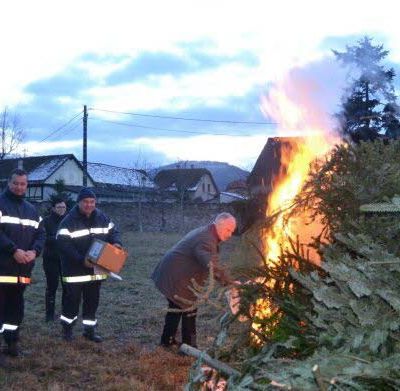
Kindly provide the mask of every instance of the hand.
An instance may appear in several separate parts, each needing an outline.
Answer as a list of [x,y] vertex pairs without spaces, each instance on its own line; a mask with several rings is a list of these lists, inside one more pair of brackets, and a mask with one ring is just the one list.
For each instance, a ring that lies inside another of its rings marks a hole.
[[29,263],[29,257],[27,254],[27,252],[21,249],[17,249],[14,253],[13,256],[16,262],[22,264]]
[[34,250],[29,250],[25,252],[28,260],[28,262],[30,262],[34,261],[37,255],[36,251]]
[[89,268],[93,268],[94,266],[95,265],[88,260],[86,258],[84,261],[84,266]]

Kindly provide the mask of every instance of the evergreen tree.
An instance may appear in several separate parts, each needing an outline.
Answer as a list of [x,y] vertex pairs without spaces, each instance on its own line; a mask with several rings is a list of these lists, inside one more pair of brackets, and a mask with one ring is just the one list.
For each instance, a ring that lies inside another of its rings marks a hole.
[[66,204],[67,206],[67,210],[70,210],[75,203],[71,196],[71,194],[66,190],[66,186],[64,180],[62,179],[58,179],[60,180],[56,180],[54,187],[55,193],[51,194],[49,198],[50,203],[54,200],[63,200]]
[[[330,243],[320,241],[316,232],[316,244],[323,260],[319,267],[306,262],[306,253],[295,243],[281,255],[280,264],[266,264],[256,272],[255,284],[243,284],[240,291],[241,301],[240,311],[236,316],[244,315],[249,319],[247,323],[238,323],[233,315],[227,315],[221,319],[221,330],[215,341],[212,353],[215,358],[228,363],[241,374],[227,377],[228,389],[239,390],[269,390],[282,389],[326,391],[343,390],[400,390],[400,254],[399,227],[400,199],[399,195],[400,170],[399,163],[400,140],[385,141],[379,140],[335,147],[330,156],[313,166],[308,180],[293,207],[300,212],[307,210],[323,217],[323,232]],[[257,319],[252,315],[251,305],[261,298],[267,298],[278,307],[267,318]],[[264,327],[257,329],[264,346],[260,349],[248,345],[249,328],[253,322],[261,323]],[[193,368],[188,389],[199,389],[205,377],[198,366]],[[273,285],[264,283],[273,280]]]
[[344,66],[348,67],[352,76],[350,85],[343,99],[342,110],[338,115],[344,135],[350,136],[353,141],[368,140],[375,140],[380,133],[394,138],[400,133],[399,122],[399,113],[393,83],[395,75],[393,68],[386,68],[381,62],[386,58],[389,52],[383,49],[383,45],[373,45],[371,38],[365,37],[353,46],[347,46],[344,52],[333,50],[334,55]]

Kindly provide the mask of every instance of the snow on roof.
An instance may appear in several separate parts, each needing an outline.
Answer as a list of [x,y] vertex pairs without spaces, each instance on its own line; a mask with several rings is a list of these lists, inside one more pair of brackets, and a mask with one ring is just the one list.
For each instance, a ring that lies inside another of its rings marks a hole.
[[243,200],[247,199],[246,197],[236,193],[228,192],[222,192],[219,194],[234,198],[238,199],[242,199]]
[[30,172],[29,173],[29,180],[32,181],[40,181],[45,180],[60,166],[65,162],[66,158],[65,156],[61,156],[59,157],[55,157],[50,160],[48,160],[41,164]]
[[100,163],[89,163],[88,161],[87,166],[88,174],[92,177],[94,181],[98,183],[131,186],[153,188],[154,184],[148,177],[145,173],[139,170],[131,169],[122,167],[118,167]]

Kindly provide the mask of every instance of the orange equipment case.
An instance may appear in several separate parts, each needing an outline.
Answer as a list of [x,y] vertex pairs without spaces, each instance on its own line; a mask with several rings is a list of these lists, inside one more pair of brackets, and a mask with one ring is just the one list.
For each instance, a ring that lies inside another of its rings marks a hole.
[[93,263],[102,267],[109,271],[116,273],[119,273],[123,266],[126,260],[128,254],[127,254],[126,250],[118,248],[110,244],[98,239],[94,239],[92,244],[88,251],[86,258],[89,262]]

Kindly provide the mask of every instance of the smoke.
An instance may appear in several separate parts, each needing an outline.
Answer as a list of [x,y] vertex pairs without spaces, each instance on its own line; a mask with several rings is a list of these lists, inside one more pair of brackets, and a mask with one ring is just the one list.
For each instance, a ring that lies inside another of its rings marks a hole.
[[270,85],[267,93],[262,99],[261,109],[266,117],[277,122],[279,135],[290,136],[306,135],[323,130],[327,132],[335,132],[337,125],[334,115],[339,109],[346,81],[346,72],[338,63],[332,55],[299,67],[292,68],[282,79]]

